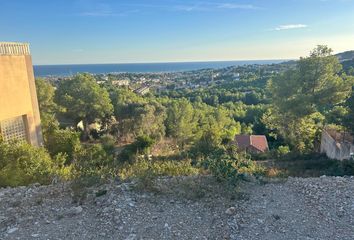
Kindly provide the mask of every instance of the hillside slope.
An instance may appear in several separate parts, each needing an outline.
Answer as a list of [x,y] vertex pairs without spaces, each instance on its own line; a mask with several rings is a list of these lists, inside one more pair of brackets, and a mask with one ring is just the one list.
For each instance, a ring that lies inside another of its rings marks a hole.
[[337,56],[338,58],[341,62],[349,60],[353,60],[354,58],[354,51],[348,51],[340,53],[339,53],[334,56]]

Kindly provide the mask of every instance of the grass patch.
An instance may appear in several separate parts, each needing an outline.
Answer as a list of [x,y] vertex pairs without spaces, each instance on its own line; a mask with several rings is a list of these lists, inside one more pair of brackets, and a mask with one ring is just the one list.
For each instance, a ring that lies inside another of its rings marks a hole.
[[137,184],[136,188],[140,190],[150,191],[154,192],[158,192],[155,186],[155,181],[157,177],[168,176],[187,176],[196,175],[200,173],[199,169],[192,166],[190,160],[177,161],[175,160],[151,160],[144,158],[138,158],[135,162],[131,164],[127,163],[123,165],[119,171],[118,175],[122,180],[133,179],[137,179]]

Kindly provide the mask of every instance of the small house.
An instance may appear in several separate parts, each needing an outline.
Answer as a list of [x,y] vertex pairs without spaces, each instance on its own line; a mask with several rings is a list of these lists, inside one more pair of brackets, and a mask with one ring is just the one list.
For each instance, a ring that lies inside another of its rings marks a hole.
[[235,143],[237,146],[239,150],[244,150],[251,153],[263,153],[269,151],[269,148],[266,136],[262,135],[236,135],[235,138]]

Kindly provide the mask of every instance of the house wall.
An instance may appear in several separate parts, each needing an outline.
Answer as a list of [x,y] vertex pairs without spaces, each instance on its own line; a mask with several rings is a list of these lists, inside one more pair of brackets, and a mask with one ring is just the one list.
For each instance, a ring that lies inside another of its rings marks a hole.
[[329,158],[333,159],[342,160],[349,159],[350,157],[350,153],[354,151],[354,145],[348,142],[338,142],[325,130],[323,130],[321,138],[321,153],[325,153]]
[[[24,116],[27,134],[27,140],[34,145],[40,145],[43,143],[41,132],[39,110],[35,85],[32,62],[31,56],[20,51],[16,51],[10,52],[0,51],[0,121],[17,117]],[[11,44],[6,44],[10,50],[13,48]]]

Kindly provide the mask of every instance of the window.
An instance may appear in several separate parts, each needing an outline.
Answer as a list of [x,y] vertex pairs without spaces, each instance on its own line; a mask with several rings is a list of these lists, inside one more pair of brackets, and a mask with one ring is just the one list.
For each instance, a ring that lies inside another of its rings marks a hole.
[[27,141],[27,137],[25,121],[25,116],[21,116],[13,118],[0,121],[0,130],[3,140],[6,141],[16,140],[21,141]]

